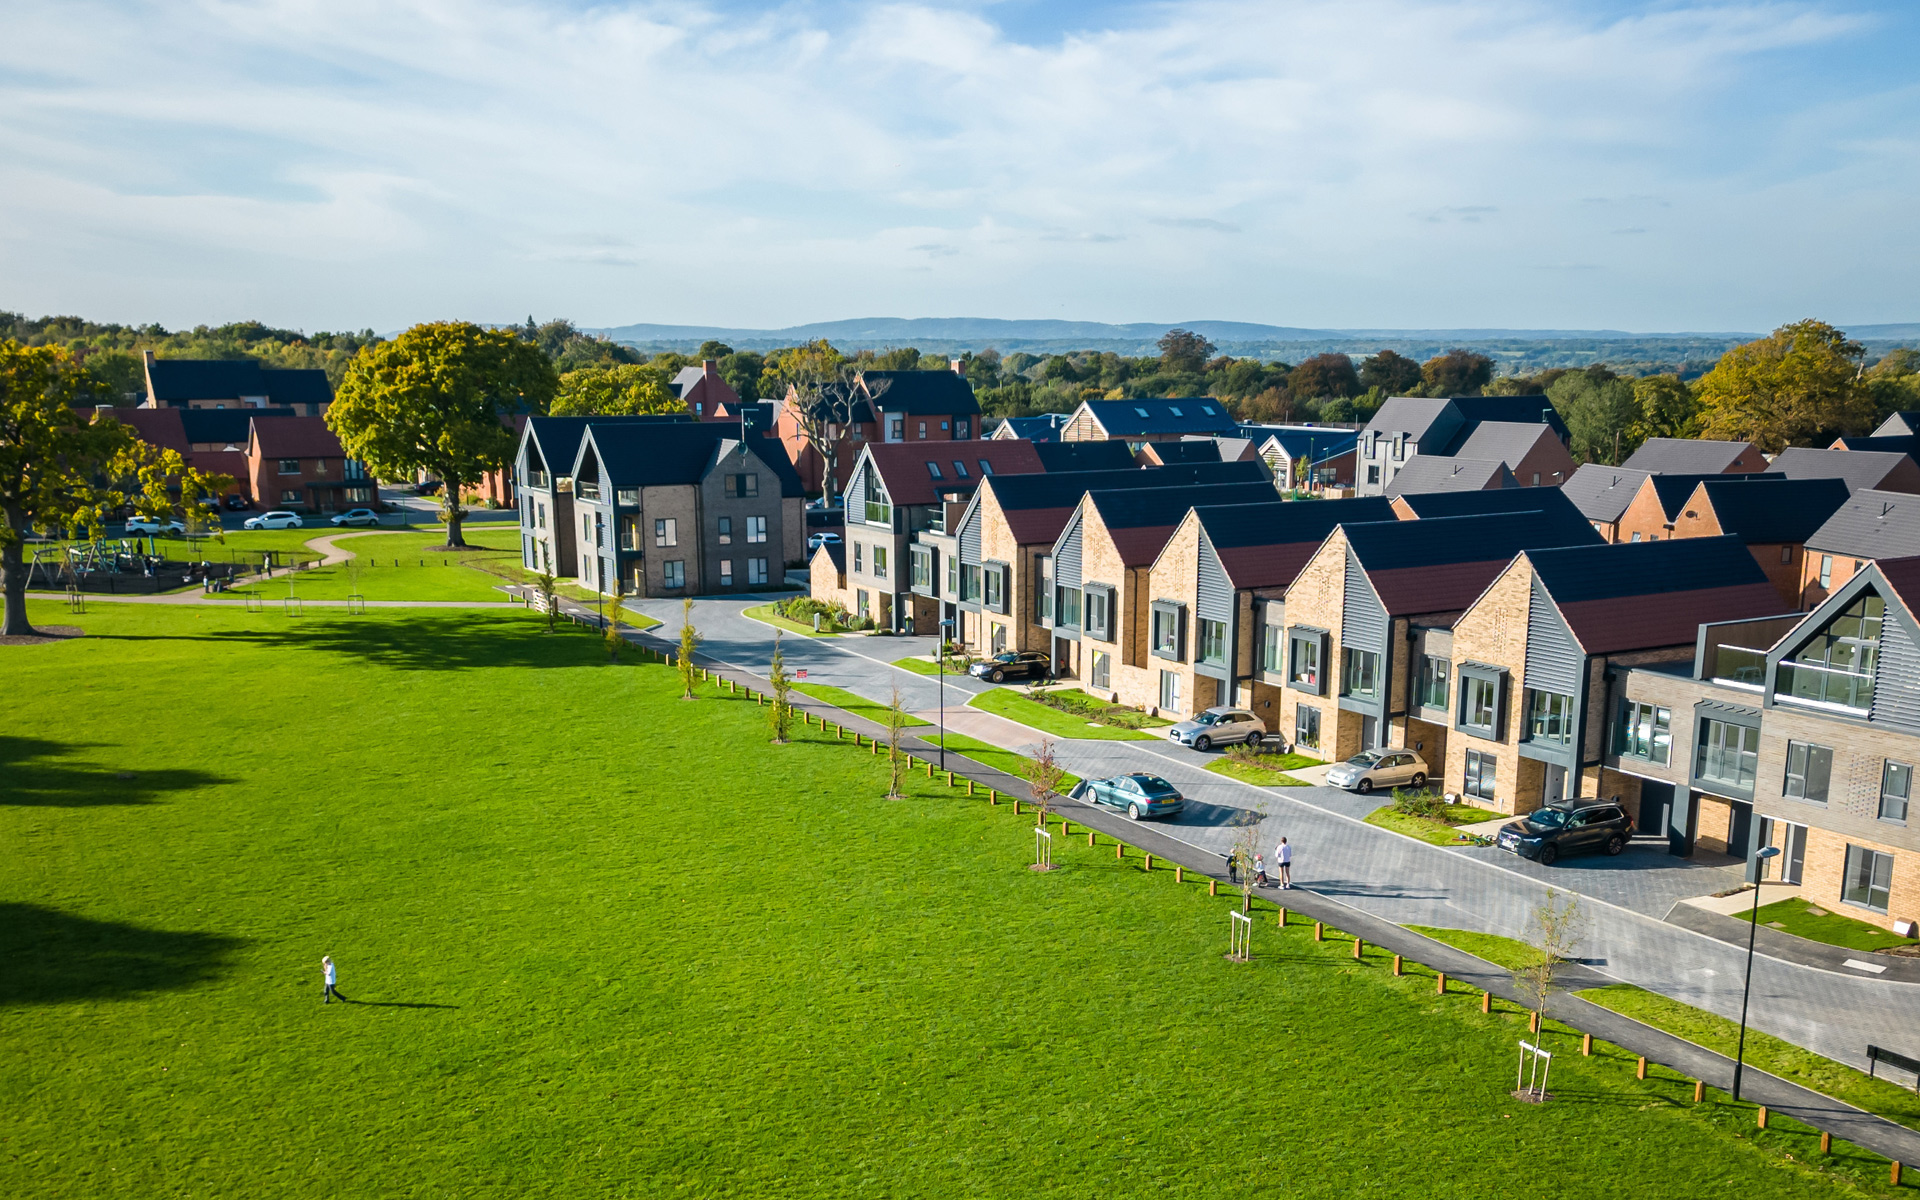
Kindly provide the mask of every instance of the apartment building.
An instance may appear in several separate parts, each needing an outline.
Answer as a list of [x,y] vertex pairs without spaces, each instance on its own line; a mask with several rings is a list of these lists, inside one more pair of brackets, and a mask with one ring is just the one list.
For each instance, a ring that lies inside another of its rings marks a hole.
[[[1564,422],[1544,396],[1509,397],[1389,398],[1361,431],[1357,444],[1356,487],[1360,495],[1381,495],[1407,465],[1423,455],[1497,461],[1506,466],[1523,486],[1551,486],[1565,481],[1576,467],[1565,450],[1569,435]],[[1543,426],[1562,447],[1556,453],[1538,437]]]
[[1799,608],[1812,609],[1872,561],[1920,556],[1920,498],[1908,493],[1867,489],[1856,492],[1807,538],[1802,563]]
[[1705,439],[1649,438],[1621,466],[1627,470],[1650,474],[1686,474],[1697,475],[1732,474],[1766,471],[1766,456],[1749,442]]
[[[525,569],[571,579],[580,573],[574,529],[572,469],[588,424],[686,424],[686,418],[680,414],[606,417],[528,417],[521,428],[512,470]],[[710,436],[721,437],[727,431],[715,429]]]
[[1799,886],[1807,901],[1888,928],[1920,917],[1920,840],[1911,808],[1914,771],[1920,755],[1920,557],[1871,562],[1783,632],[1775,621],[1701,626],[1693,660],[1635,666],[1615,672],[1609,693],[1616,715],[1605,765],[1640,780],[1642,827],[1666,827],[1677,853],[1691,853],[1696,846],[1747,859],[1750,879],[1760,877],[1759,849],[1772,845],[1782,852],[1767,867],[1768,877]]

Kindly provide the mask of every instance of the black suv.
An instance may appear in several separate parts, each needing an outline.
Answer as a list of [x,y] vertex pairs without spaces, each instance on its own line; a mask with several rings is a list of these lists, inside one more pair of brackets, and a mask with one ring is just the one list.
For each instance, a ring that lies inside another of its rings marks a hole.
[[1601,849],[1609,855],[1619,855],[1632,835],[1633,824],[1616,801],[1556,804],[1536,811],[1502,826],[1496,841],[1498,847],[1549,866],[1564,854]]
[[1037,652],[1005,652],[973,664],[968,673],[977,678],[984,678],[996,684],[1011,678],[1024,678],[1042,681],[1050,676],[1050,660],[1046,654]]

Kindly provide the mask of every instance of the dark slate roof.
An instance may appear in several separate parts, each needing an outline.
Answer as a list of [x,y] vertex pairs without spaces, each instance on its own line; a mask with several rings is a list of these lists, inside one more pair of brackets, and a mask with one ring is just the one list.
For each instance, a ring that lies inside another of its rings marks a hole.
[[1099,440],[1095,441],[1052,442],[1035,444],[1035,450],[1045,470],[1051,472],[1128,469],[1139,466],[1125,441]]
[[1055,539],[1087,491],[1108,489],[1185,488],[1206,484],[1266,482],[1265,469],[1257,462],[1185,464],[1114,471],[1062,472],[996,477],[990,485],[1017,544],[1052,543]]
[[1397,499],[1418,519],[1533,511],[1553,514],[1557,520],[1575,516],[1586,518],[1559,487],[1517,487],[1490,490],[1404,494]]
[[1222,460],[1218,443],[1211,439],[1151,443],[1149,449],[1143,449],[1143,453],[1158,459],[1161,464],[1207,462],[1218,462]]
[[1920,618],[1920,556],[1878,561],[1875,566],[1910,615]]
[[1130,488],[1087,492],[1085,503],[1098,511],[1124,566],[1142,566],[1153,562],[1191,508],[1197,505],[1247,505],[1271,500],[1275,493],[1269,482],[1264,481],[1168,488]]
[[1064,425],[1069,414],[1050,413],[1033,416],[1005,418],[993,433],[995,437],[1024,439],[1038,443],[1055,441],[1060,428]]
[[1509,466],[1519,463],[1533,450],[1543,436],[1554,437],[1554,430],[1539,423],[1527,424],[1502,421],[1488,421],[1472,426],[1465,437],[1448,452],[1453,456],[1465,460],[1481,459],[1498,461]]
[[1673,523],[1678,519],[1687,501],[1691,499],[1700,484],[1710,481],[1724,481],[1737,485],[1759,481],[1783,482],[1786,477],[1774,472],[1761,473],[1744,473],[1729,475],[1715,474],[1656,474],[1647,476],[1661,506],[1667,523]]
[[1312,462],[1321,462],[1353,451],[1358,437],[1358,431],[1345,429],[1310,427],[1242,425],[1241,436],[1249,438],[1262,448],[1272,439],[1289,459],[1305,459],[1310,456]]
[[1331,500],[1266,501],[1261,503],[1197,506],[1193,510],[1235,588],[1287,587],[1333,529],[1341,524],[1395,520],[1390,501],[1382,497],[1356,497]]
[[1472,427],[1485,422],[1513,423],[1531,425],[1549,425],[1562,440],[1569,436],[1566,425],[1549,400],[1543,395],[1496,397],[1450,397],[1449,402],[1466,422],[1465,435],[1470,436]]
[[260,374],[266,385],[265,393],[274,405],[310,404],[325,405],[332,403],[333,395],[330,383],[323,369],[306,369],[262,368]]
[[1850,493],[1844,481],[1837,479],[1769,479],[1742,483],[1725,476],[1710,478],[1700,484],[1723,532],[1740,538],[1745,544],[1802,543],[1846,502]]
[[1889,559],[1920,555],[1920,495],[1863,489],[1852,494],[1806,541],[1808,550],[1867,559]]
[[1650,472],[1640,470],[1589,463],[1581,465],[1559,490],[1591,521],[1613,523],[1620,519]]
[[1341,525],[1349,545],[1390,615],[1458,611],[1470,605],[1521,550],[1603,544],[1591,525],[1569,506],[1561,515],[1544,512],[1525,512]]
[[295,403],[331,403],[332,393],[324,371],[316,369],[267,369],[254,359],[220,360],[157,359],[146,368],[157,404],[183,404],[191,400],[237,400],[243,396],[267,396],[276,405]]
[[1388,397],[1366,425],[1364,431],[1388,436],[1403,433],[1416,440],[1424,438],[1445,417],[1450,416],[1457,419],[1459,415],[1444,398],[1402,397]]
[[[740,443],[738,422],[612,422],[590,418],[587,435],[600,452],[606,475],[613,487],[630,487],[698,484],[714,464],[717,452],[734,450]],[[763,463],[781,480],[783,497],[803,495],[798,478],[786,456],[772,446],[762,442],[752,447]]]
[[1239,426],[1221,402],[1210,397],[1190,397],[1169,399],[1088,400],[1082,403],[1111,438],[1119,438],[1177,434],[1211,434],[1219,436],[1235,436]]
[[1851,490],[1874,488],[1889,480],[1903,465],[1912,471],[1914,464],[1904,453],[1819,449],[1808,447],[1790,447],[1780,453],[1770,465],[1770,471],[1786,475],[1790,478],[1839,478],[1845,480]]
[[1596,654],[1694,644],[1702,623],[1756,619],[1780,614],[1783,602],[1739,537],[1715,537],[1535,550],[1526,552],[1537,576],[1584,650]]
[[1920,434],[1920,411],[1904,410],[1891,413],[1873,432],[1873,436],[1896,436]]
[[1622,466],[1650,474],[1676,473],[1691,474],[1718,474],[1726,472],[1751,447],[1748,442],[1697,439],[1651,438],[1642,444]]
[[241,447],[246,445],[251,420],[256,417],[290,417],[296,415],[291,407],[274,406],[254,409],[204,409],[185,408],[177,410],[188,442],[196,444],[215,443],[229,444]]
[[1519,488],[1519,483],[1505,463],[1498,460],[1467,459],[1425,454],[1419,454],[1410,459],[1394,476],[1386,489],[1388,495],[1495,488]]
[[554,476],[566,476],[571,472],[577,460],[582,437],[589,424],[613,425],[622,424],[691,424],[691,418],[684,414],[651,414],[638,416],[532,416],[527,419],[522,432],[522,445],[529,439],[534,440],[549,473]]
[[[933,504],[942,493],[971,492],[986,475],[1014,475],[1040,472],[1044,469],[1030,441],[977,439],[957,441],[922,441],[895,443],[867,443],[865,451],[895,506]],[[928,464],[935,463],[940,473],[937,479]]]
[[860,376],[870,393],[877,393],[875,403],[881,411],[923,415],[973,415],[981,412],[970,382],[962,375],[950,370],[916,370],[912,371],[866,371]]
[[1878,452],[1904,454],[1910,457],[1920,458],[1920,437],[1908,435],[1887,435],[1889,436],[1843,437],[1837,439],[1833,447],[1856,452]]

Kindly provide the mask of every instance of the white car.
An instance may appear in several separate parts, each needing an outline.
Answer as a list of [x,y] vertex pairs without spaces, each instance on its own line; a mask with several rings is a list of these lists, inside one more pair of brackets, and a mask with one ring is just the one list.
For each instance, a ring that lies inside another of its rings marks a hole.
[[842,540],[841,535],[834,533],[822,533],[810,534],[807,543],[808,552],[816,551],[820,546],[828,544],[840,544]]
[[1328,785],[1367,794],[1376,786],[1394,787],[1404,785],[1418,788],[1425,784],[1429,775],[1428,765],[1419,755],[1404,749],[1383,749],[1362,752],[1335,766],[1327,773]]
[[331,523],[336,526],[377,526],[379,522],[378,515],[370,509],[364,508],[356,508],[335,516],[331,519]]
[[178,519],[165,519],[136,515],[128,520],[125,525],[125,532],[130,535],[141,535],[184,536],[186,532],[185,524]]
[[298,514],[283,510],[274,510],[243,521],[243,528],[249,530],[273,529],[278,530],[301,527],[304,521]]

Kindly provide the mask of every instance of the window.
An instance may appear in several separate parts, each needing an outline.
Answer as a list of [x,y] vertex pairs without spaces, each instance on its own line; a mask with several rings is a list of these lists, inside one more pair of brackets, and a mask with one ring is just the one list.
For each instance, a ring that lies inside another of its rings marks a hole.
[[654,534],[656,547],[672,547],[677,546],[677,520],[672,518],[659,518],[654,521],[655,529]]
[[[981,476],[987,476],[992,475],[993,471],[990,461],[985,459],[980,459],[976,461]],[[963,431],[961,435],[964,438],[965,423],[963,421],[962,426]]]
[[1423,659],[1419,682],[1419,703],[1425,707],[1444,710],[1448,707],[1450,663],[1447,659],[1427,654]]
[[300,504],[302,500],[302,493],[297,489],[284,489],[281,493],[281,504],[286,505],[293,505]]
[[1906,824],[1909,804],[1913,769],[1911,765],[1888,760],[1884,765],[1878,816],[1882,820]]
[[985,607],[994,611],[1004,611],[1004,572],[999,569],[985,569],[983,573],[983,584],[984,588],[983,603]]
[[[888,578],[888,553],[885,547],[875,546],[872,553],[873,563],[873,574],[876,579],[884,580]],[[764,531],[758,540],[764,542]],[[749,537],[750,541],[756,540]]]
[[746,539],[748,543],[765,543],[767,539],[767,518],[763,516],[748,516],[746,520]]
[[982,570],[980,566],[971,564],[963,564],[961,574],[962,591],[959,597],[963,600],[977,603],[981,599],[982,587]]
[[620,488],[615,490],[615,504],[636,507],[640,506],[640,488]]
[[1105,640],[1111,640],[1110,625],[1111,593],[1103,588],[1087,588],[1085,592],[1085,631],[1089,636]]
[[724,480],[724,493],[727,498],[752,498],[758,495],[758,473],[728,473]]
[[955,437],[960,440],[970,440],[970,421],[964,417],[955,420]]
[[1294,633],[1290,639],[1290,654],[1288,672],[1288,683],[1318,695],[1321,691],[1321,662],[1322,638],[1317,635]]
[[593,526],[593,543],[596,548],[604,548],[607,542],[606,529],[606,514],[596,511],[592,514]]
[[317,476],[323,478],[327,476],[326,459],[316,459],[314,462],[313,473]]
[[1006,651],[1007,633],[1007,625],[996,622],[990,624],[990,644],[991,652],[997,654]]
[[747,562],[748,568],[748,581],[750,585],[765,585],[768,581],[768,558],[749,558]]
[[663,563],[663,587],[670,589],[679,589],[685,587],[685,566],[683,560],[668,560]]
[[1369,465],[1367,469],[1367,483],[1375,485],[1380,484],[1380,469],[1378,465]]
[[904,418],[900,416],[893,416],[888,419],[887,440],[896,442],[904,439]]
[[877,479],[870,477],[866,493],[864,513],[866,521],[871,524],[886,526],[892,526],[892,511],[889,497]]
[[1317,750],[1321,748],[1321,712],[1316,708],[1304,704],[1297,707],[1296,712],[1295,742],[1296,748],[1303,747]]
[[1170,411],[1173,416],[1178,417],[1183,416],[1182,410],[1177,406],[1170,406]]
[[719,564],[720,578],[721,587],[731,587],[733,582],[733,565],[731,559],[721,559]]
[[1178,672],[1164,669],[1160,671],[1159,686],[1159,706],[1163,711],[1180,712],[1180,676]]
[[917,591],[929,590],[932,585],[932,558],[930,549],[914,546],[911,558],[911,587]]
[[1529,717],[1529,737],[1531,741],[1570,744],[1572,739],[1572,721],[1573,697],[1536,690],[1531,693]]
[[1819,586],[1824,589],[1829,588],[1831,583],[1833,556],[1824,553],[1821,557],[1819,572]]
[[852,544],[853,554],[853,572],[864,573],[864,555],[865,551],[864,544],[856,541]]
[[1497,770],[1497,759],[1490,753],[1469,749],[1465,755],[1463,790],[1465,795],[1488,801],[1494,801]]
[[941,480],[944,478],[937,462],[929,460],[925,462],[931,478],[935,480]]
[[730,545],[732,540],[732,517],[722,516],[718,518],[718,542],[722,545]]
[[1889,911],[1893,859],[1892,855],[1849,844],[1846,850],[1842,897],[1843,902],[1884,914]]
[[1283,631],[1279,626],[1268,625],[1262,628],[1261,667],[1263,672],[1270,674],[1280,674],[1283,669],[1282,657]]
[[1034,577],[1037,583],[1033,590],[1035,605],[1035,620],[1043,625],[1051,623],[1053,616],[1053,600],[1052,563],[1049,555],[1036,555],[1034,561]]
[[1694,773],[1701,780],[1719,783],[1743,790],[1752,790],[1757,769],[1758,729],[1710,718],[1701,718]]
[[1342,648],[1342,695],[1372,697],[1377,695],[1379,655],[1373,652]]
[[639,527],[637,519],[631,516],[625,516],[620,519],[618,524],[620,549],[624,551],[632,551],[639,548]]
[[1884,601],[1872,594],[1863,594],[1797,651],[1791,660],[1781,660],[1776,678],[1775,699],[1810,701],[1864,710],[1871,706],[1879,640],[1884,619]]
[[1199,622],[1200,639],[1198,660],[1211,665],[1225,665],[1226,656],[1227,627],[1225,622],[1202,618]]
[[1093,650],[1090,654],[1090,685],[1096,688],[1105,689],[1110,688],[1110,657],[1105,651]]
[[1072,629],[1080,628],[1081,619],[1082,592],[1078,589],[1056,586],[1055,591],[1056,627]]
[[960,460],[952,460],[952,463],[956,477],[960,479],[965,479],[969,477],[964,463]]
[[960,596],[960,564],[958,558],[948,557],[947,584],[946,590],[948,594],[957,598]]
[[1671,714],[1669,709],[1629,700],[1623,704],[1616,735],[1616,751],[1623,756],[1638,758],[1654,763],[1664,764],[1669,761],[1671,745]]
[[547,529],[547,512],[544,501],[535,501],[535,520],[536,528],[543,530]]
[[1180,613],[1178,609],[1156,604],[1151,613],[1151,651],[1156,656],[1176,659],[1180,657]]
[[1792,561],[1792,551],[1793,549],[1791,545],[1783,545],[1781,548],[1781,556],[1780,560],[1782,564],[1790,564]]
[[921,441],[927,439],[927,423],[923,421],[918,423],[918,436]]
[[1462,726],[1482,733],[1486,736],[1495,736],[1498,719],[1499,684],[1497,679],[1469,675],[1463,680],[1461,722]]
[[1640,543],[1642,540],[1642,533],[1639,531],[1635,531],[1631,534],[1630,543]]
[[857,593],[857,617],[864,620],[869,617],[870,609],[869,593],[861,588]]
[[1833,753],[1832,748],[1800,741],[1789,741],[1786,762],[1786,773],[1782,791],[1786,796],[1821,805],[1827,804]]
[[296,475],[300,473],[299,459],[278,459],[278,473],[284,475]]

